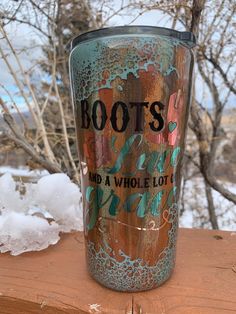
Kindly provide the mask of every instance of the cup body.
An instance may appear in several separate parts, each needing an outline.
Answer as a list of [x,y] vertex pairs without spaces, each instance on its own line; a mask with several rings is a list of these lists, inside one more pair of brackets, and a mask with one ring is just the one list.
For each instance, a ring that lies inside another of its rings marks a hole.
[[168,35],[164,35],[153,28],[153,32],[146,32],[141,28],[120,27],[121,31],[114,31],[112,35],[100,30],[75,44],[69,58],[71,82],[76,126],[83,201],[85,243],[88,269],[93,278],[107,287],[121,291],[139,291],[151,289],[160,285],[170,277],[175,263],[176,241],[178,222],[178,203],[181,179],[181,164],[183,155],[189,107],[193,61],[192,42]]

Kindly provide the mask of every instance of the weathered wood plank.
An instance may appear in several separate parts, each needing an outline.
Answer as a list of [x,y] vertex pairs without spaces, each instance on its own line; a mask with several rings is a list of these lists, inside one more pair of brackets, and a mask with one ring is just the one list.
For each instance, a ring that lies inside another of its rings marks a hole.
[[[101,286],[91,279],[87,273],[84,255],[83,235],[79,233],[63,236],[59,244],[42,252],[28,253],[15,257],[5,254],[0,255],[0,314],[31,314],[42,313],[53,314],[118,313],[153,314],[164,313],[183,314],[187,313],[202,314],[217,314],[236,313],[236,260],[236,236],[229,232],[181,229],[179,233],[176,269],[171,279],[161,287],[151,291],[134,294],[114,292]],[[217,240],[214,235],[220,235],[222,239]]]
[[[61,241],[55,246],[41,252],[28,253],[15,257],[5,254],[0,255],[0,313],[23,314],[33,314],[37,313],[58,314],[66,313],[72,314],[97,313],[95,309],[99,310],[103,313],[129,313],[132,307],[132,299],[129,294],[119,294],[105,288],[94,282],[87,273],[84,255],[84,246],[82,234],[78,234],[64,235]],[[98,304],[97,308],[94,304]]]
[[167,283],[155,290],[139,294],[134,296],[134,313],[142,313],[155,314],[160,313],[165,314],[169,313],[178,314],[221,314],[236,313],[236,273],[234,267],[236,264],[236,234],[228,232],[203,230],[192,230],[184,229],[180,230],[177,251],[177,259],[175,271],[170,279]]

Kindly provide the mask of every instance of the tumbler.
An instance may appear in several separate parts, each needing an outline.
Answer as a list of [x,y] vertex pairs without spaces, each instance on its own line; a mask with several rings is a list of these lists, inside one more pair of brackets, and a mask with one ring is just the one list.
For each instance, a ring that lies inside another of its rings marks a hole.
[[192,33],[157,27],[143,26],[124,26],[100,29],[82,34],[71,40],[70,47],[69,66],[80,166],[81,189],[83,198],[83,212],[87,267],[92,277],[104,286],[120,291],[139,291],[148,290],[159,286],[169,278],[174,268],[178,222],[178,204],[181,180],[181,168],[189,109],[193,63],[193,53],[191,49],[195,44],[195,39]]

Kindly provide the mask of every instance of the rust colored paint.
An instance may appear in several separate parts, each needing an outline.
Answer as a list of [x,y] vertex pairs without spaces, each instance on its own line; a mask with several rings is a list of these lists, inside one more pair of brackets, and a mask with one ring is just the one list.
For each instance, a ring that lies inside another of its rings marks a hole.
[[105,286],[122,291],[137,291],[148,290],[159,286],[169,278],[173,270],[175,262],[175,251],[178,221],[178,200],[181,177],[180,173],[188,114],[193,59],[190,47],[183,42],[172,37],[140,34],[118,35],[111,37],[101,37],[79,43],[73,50],[70,57],[71,80],[75,107],[81,175],[84,213],[84,221],[88,269],[93,277]]

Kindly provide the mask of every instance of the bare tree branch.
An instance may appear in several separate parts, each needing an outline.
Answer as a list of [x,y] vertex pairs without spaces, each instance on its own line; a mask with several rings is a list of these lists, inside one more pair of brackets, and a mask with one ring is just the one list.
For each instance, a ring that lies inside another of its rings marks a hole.
[[34,24],[30,21],[28,20],[24,20],[14,16],[12,17],[5,16],[4,18],[8,20],[8,22],[3,24],[3,26],[8,25],[10,21],[14,21],[19,23],[22,24],[28,25],[41,33],[45,36],[47,37],[45,38],[49,38],[48,32],[47,34],[42,28],[41,28]]
[[213,197],[211,189],[211,187],[205,179],[204,183],[205,185],[205,191],[208,204],[208,207],[209,219],[213,229],[219,229],[219,227],[216,214],[215,211],[215,209]]
[[78,183],[80,182],[79,174],[72,156],[69,144],[69,142],[66,124],[65,116],[61,99],[58,87],[56,80],[56,61],[57,63],[56,56],[56,48],[54,44],[53,60],[54,59],[53,71],[52,76],[55,90],[58,101],[59,108],[61,116],[62,127],[64,136],[64,139],[69,160],[72,166],[74,173],[75,178]]
[[204,130],[204,123],[201,118],[199,114],[199,110],[197,107],[197,103],[195,102],[194,101],[191,107],[191,119],[192,117],[194,127],[193,130],[197,137],[199,145],[199,149],[200,165],[201,172],[203,176],[209,185],[227,199],[235,204],[236,204],[236,195],[223,187],[223,185],[217,182],[216,178],[213,176],[212,172],[211,155],[208,142],[207,143],[206,133]]
[[191,11],[192,16],[191,23],[190,31],[194,33],[197,38],[198,38],[199,34],[199,26],[200,22],[201,14],[204,8],[205,2],[207,0],[193,0],[193,5]]
[[17,145],[19,146],[26,152],[38,163],[51,173],[55,173],[62,172],[58,165],[51,162],[47,160],[42,156],[36,152],[34,148],[30,145],[21,133],[17,125],[14,121],[12,117],[9,113],[4,113],[4,119],[14,135],[14,136],[8,132],[7,131],[5,135],[10,139]]
[[214,177],[210,171],[210,167],[208,167],[209,163],[209,155],[200,153],[201,171],[204,177],[207,182],[212,188],[218,192],[227,199],[235,204],[236,204],[236,195],[225,188],[224,187],[221,183],[217,182],[216,178]]
[[224,81],[226,86],[228,87],[230,91],[236,95],[236,89],[233,84],[231,84],[228,78],[226,73],[224,71],[220,65],[214,58],[212,54],[211,55],[209,58],[204,52],[204,58],[211,63],[214,67],[220,74]]
[[43,119],[42,119],[38,102],[28,76],[25,72],[19,58],[14,49],[14,48],[11,43],[5,30],[2,26],[0,26],[0,30],[6,40],[9,47],[18,65],[25,83],[28,88],[34,103],[35,112],[31,105],[28,98],[25,94],[24,89],[23,87],[12,68],[8,60],[1,47],[0,48],[0,52],[3,58],[9,69],[11,74],[15,80],[16,83],[21,93],[24,98],[32,116],[34,119],[36,123],[36,128],[37,126],[40,131],[44,142],[45,147],[46,155],[49,159],[52,162],[56,162],[56,160],[53,152],[50,146],[50,144],[46,135],[46,131]]

